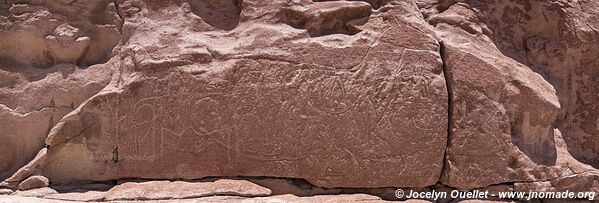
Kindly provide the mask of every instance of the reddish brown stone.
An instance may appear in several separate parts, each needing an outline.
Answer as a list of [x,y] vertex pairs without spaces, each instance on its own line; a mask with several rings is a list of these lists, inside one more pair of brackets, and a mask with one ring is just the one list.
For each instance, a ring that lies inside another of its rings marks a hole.
[[[123,29],[129,38],[118,53],[121,61],[120,71],[109,86],[68,115],[50,131],[46,144],[50,145],[48,157],[55,160],[44,167],[44,174],[59,183],[81,180],[107,180],[133,177],[151,179],[194,179],[212,176],[260,176],[302,178],[317,186],[328,187],[388,187],[392,186],[423,187],[435,184],[440,176],[447,133],[447,95],[438,45],[431,28],[424,20],[410,17],[420,14],[413,2],[404,2],[400,5],[390,4],[383,10],[375,11],[365,2],[307,2],[302,6],[290,7],[283,1],[269,1],[255,4],[243,4],[239,25],[227,33],[205,23],[184,5],[155,5],[151,2],[138,13],[126,19]],[[298,13],[304,16],[308,27],[297,26],[288,21]],[[155,16],[167,11],[171,13],[168,18]],[[274,22],[264,22],[262,18],[275,18]],[[149,23],[135,24],[140,18]],[[281,15],[291,8],[293,14]]]
[[107,62],[111,57],[112,48],[120,41],[119,29],[120,23],[116,14],[114,4],[110,4],[106,1],[0,1],[0,150],[0,180],[4,180],[33,159],[38,151],[44,147],[44,142],[49,130],[57,124],[64,116],[73,110],[108,84],[115,64]]
[[[564,5],[551,5],[544,1],[519,2],[505,1],[490,2],[466,1],[442,6],[447,9],[439,10],[432,7],[428,8],[429,22],[433,25],[444,47],[442,52],[450,94],[450,132],[444,172],[441,181],[450,186],[463,189],[473,189],[506,182],[533,182],[569,176],[593,169],[596,162],[591,152],[596,151],[597,136],[588,136],[587,132],[597,135],[578,119],[595,120],[586,114],[596,111],[579,104],[595,102],[588,93],[597,95],[595,82],[576,82],[570,79],[574,73],[585,79],[598,72],[588,62],[593,61],[580,54],[582,50],[598,54],[597,38],[570,38],[577,34],[598,36],[591,26],[577,23],[586,20],[567,13],[588,13],[581,10],[573,9],[563,0]],[[571,92],[581,95],[579,101],[573,100]],[[581,88],[573,91],[572,84]],[[577,25],[585,29],[579,33]]]
[[[227,197],[201,197],[208,201],[267,201],[272,197],[246,198],[227,195],[254,196],[284,194],[315,197],[277,196],[280,201],[382,201],[361,192],[392,200],[397,187],[426,191],[433,190],[488,188],[494,191],[531,189],[545,191],[573,190],[596,191],[599,162],[599,36],[599,5],[593,0],[568,1],[382,0],[331,1],[327,0],[191,0],[165,1],[137,0],[68,0],[54,1],[0,0],[0,181],[1,188],[26,189],[51,185],[62,195],[49,188],[19,191],[15,194],[79,201],[113,200],[186,198],[214,194]],[[107,192],[66,188],[94,182],[106,183],[148,179],[165,181],[151,183],[124,183]],[[243,177],[274,189],[269,192],[249,182],[171,182],[175,180],[198,180],[206,177]],[[332,193],[351,193],[355,195],[319,196]],[[291,184],[288,180],[299,180],[301,184]]]

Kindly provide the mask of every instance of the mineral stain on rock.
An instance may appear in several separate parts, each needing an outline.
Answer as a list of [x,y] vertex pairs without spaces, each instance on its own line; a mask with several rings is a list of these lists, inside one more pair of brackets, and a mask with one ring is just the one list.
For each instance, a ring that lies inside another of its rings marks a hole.
[[[394,199],[394,188],[434,189],[449,188],[464,190],[489,188],[514,191],[535,189],[541,191],[564,190],[599,191],[599,116],[599,59],[592,57],[599,54],[599,5],[593,1],[519,1],[503,0],[481,1],[395,0],[189,0],[167,1],[145,0],[111,0],[17,1],[0,1],[0,181],[0,187],[16,190],[10,198],[24,196],[61,200],[88,201],[151,200],[199,198],[208,201],[341,201]],[[90,191],[84,194],[72,193],[81,190]]]

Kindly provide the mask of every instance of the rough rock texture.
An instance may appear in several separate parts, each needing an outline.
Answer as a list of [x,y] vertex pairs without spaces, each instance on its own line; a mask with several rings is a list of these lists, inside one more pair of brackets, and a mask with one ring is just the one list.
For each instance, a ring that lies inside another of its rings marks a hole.
[[46,199],[59,200],[70,201],[89,202],[93,202],[104,201],[106,194],[106,192],[98,191],[86,191],[82,192],[71,192],[52,194],[47,195],[42,198]]
[[[63,118],[49,132],[45,142],[48,146],[47,161],[41,172],[57,184],[75,181],[99,181],[127,178],[168,179],[195,179],[210,176],[264,176],[302,178],[318,186],[331,187],[377,187],[390,186],[423,187],[436,183],[441,171],[447,135],[447,95],[438,44],[431,27],[421,18],[415,3],[411,1],[394,2],[384,9],[374,10],[369,3],[339,1],[323,2],[251,1],[218,3],[229,6],[242,6],[238,25],[231,31],[224,25],[213,25],[209,22],[233,23],[212,18],[228,18],[237,13],[234,8],[226,15],[196,15],[202,8],[186,2],[182,4],[128,1],[116,6],[124,19],[122,45],[113,58],[118,67],[110,84]],[[200,4],[217,4],[203,0]]]
[[272,194],[275,195],[288,194],[292,194],[298,196],[310,196],[328,194],[340,194],[343,190],[339,188],[328,189],[326,188],[314,187],[307,183],[302,182],[298,180],[292,180],[276,178],[261,178],[259,179],[255,179],[250,181],[264,187],[271,189]]
[[54,194],[58,194],[59,193],[55,190],[51,188],[47,187],[41,187],[43,188],[30,189],[32,190],[17,191],[11,194],[12,195],[24,197],[40,197],[40,198],[45,196]]
[[[578,161],[597,167],[598,129],[584,122],[596,122],[591,115],[598,110],[594,106],[599,96],[596,83],[599,78],[596,66],[599,62],[596,58],[589,58],[586,54],[599,53],[599,35],[596,30],[596,19],[591,17],[592,12],[582,9],[581,5],[562,1],[551,2],[541,1],[518,2],[514,1],[449,1],[437,5],[420,2],[429,23],[435,26],[435,30],[443,46],[443,56],[451,100],[449,129],[450,133],[445,169],[441,181],[448,185],[463,189],[469,189],[506,182],[531,181],[542,181],[581,173],[594,169]],[[587,6],[597,6],[590,2]]]
[[30,176],[19,184],[18,187],[21,190],[27,190],[32,189],[45,187],[49,186],[49,181],[46,177],[42,176]]
[[[96,185],[86,185],[75,188],[71,188],[59,187],[55,190],[50,188],[43,188],[25,191],[18,191],[13,195],[20,197],[35,197],[60,201],[85,201],[102,202],[137,201],[154,201],[161,200],[176,201],[213,202],[385,202],[379,197],[361,193],[351,194],[334,194],[326,195],[314,193],[308,197],[291,195],[292,194],[280,195],[274,195],[270,189],[259,186],[246,180],[219,179],[219,180],[208,180],[199,182],[165,181],[127,182],[120,184],[106,190],[98,190],[103,187]],[[0,196],[0,202],[4,202],[12,200],[19,201],[25,201],[31,199],[23,198],[12,198],[4,196]],[[428,202],[426,201],[407,201],[410,202]]]
[[595,171],[590,171],[583,173],[574,175],[566,177],[562,177],[546,181],[538,182],[531,182],[515,183],[513,188],[517,191],[567,191],[576,191],[595,192],[595,194],[599,194],[599,172]]
[[2,188],[4,189],[0,189],[0,195],[9,195],[13,193],[14,191],[10,189]]
[[48,131],[59,122],[61,118],[108,84],[114,64],[107,61],[111,58],[112,49],[121,39],[118,29],[120,25],[114,4],[110,1],[24,1],[2,0],[0,6],[0,137],[0,179],[5,179],[32,159],[43,146]]
[[268,189],[244,180],[219,180],[212,182],[208,182],[190,183],[178,181],[173,182],[167,181],[136,183],[125,183],[114,187],[108,191],[104,199],[110,201],[119,200],[141,200],[164,199],[178,199],[195,198],[209,196],[241,196],[245,197],[266,196],[271,195],[271,191]]
[[[0,187],[14,189],[38,176],[48,177],[51,188],[14,192],[19,195],[78,201],[189,198],[210,194],[226,195],[209,201],[245,201],[246,196],[278,195],[282,202],[304,201],[299,196],[315,196],[310,201],[370,200],[371,196],[365,197],[341,194],[373,194],[391,200],[396,187],[420,190],[489,188],[495,191],[558,190],[599,191],[599,54],[599,3],[594,0],[530,0],[187,0],[167,1],[145,0],[69,0],[51,1],[29,0],[0,0],[0,181]],[[90,182],[107,183],[104,190],[54,191],[59,187],[67,187]],[[206,177],[255,178],[248,182],[232,184],[196,182]],[[164,181],[148,183],[126,182],[147,179]],[[162,187],[162,192],[144,193]],[[111,181],[122,183],[112,188]],[[263,201],[258,197],[248,201]]]
[[[137,202],[187,202],[193,203],[200,202],[221,202],[226,203],[230,202],[249,203],[278,202],[276,203],[297,203],[312,202],[316,203],[327,202],[345,202],[368,203],[375,203],[392,202],[390,201],[385,201],[375,196],[360,194],[353,194],[351,195],[323,195],[308,197],[300,197],[292,195],[279,195],[267,197],[253,197],[253,198],[229,196],[219,196],[196,198],[191,199],[163,200],[134,201]],[[4,196],[0,195],[0,202],[25,202],[58,203],[72,202],[77,200],[57,200],[40,198],[15,196]],[[408,200],[406,201],[396,201],[394,202],[417,203],[428,203],[431,201],[419,200]],[[118,201],[106,201],[109,202],[120,202]]]

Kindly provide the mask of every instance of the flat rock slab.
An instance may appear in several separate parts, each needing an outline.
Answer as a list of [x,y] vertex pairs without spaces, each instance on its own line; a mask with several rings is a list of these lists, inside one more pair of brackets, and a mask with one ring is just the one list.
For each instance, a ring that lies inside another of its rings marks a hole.
[[173,182],[167,181],[154,181],[139,183],[134,183],[130,182],[121,184],[114,187],[107,192],[106,191],[105,200],[109,201],[120,200],[151,200],[174,199],[196,198],[200,197],[221,195],[249,197],[262,196],[267,196],[271,194],[270,189],[265,188],[245,180],[218,180],[214,182],[198,182],[194,183],[177,181]]
[[66,203],[70,202],[72,203],[72,201],[67,201],[57,200],[47,199],[36,197],[28,197],[9,195],[0,195],[0,202],[7,203],[19,203],[26,202],[45,203]]
[[49,181],[46,177],[42,176],[30,176],[19,184],[18,186],[20,190],[28,190],[32,189],[45,187],[49,186]]
[[[248,203],[271,202],[291,203],[308,202],[369,202],[373,203],[378,202],[389,202],[380,199],[380,198],[375,196],[364,194],[348,194],[346,195],[322,195],[307,197],[300,197],[292,195],[280,195],[267,197],[247,198],[225,197],[227,196],[219,197],[210,197],[197,199],[201,201],[214,202],[241,202]],[[408,201],[411,202],[420,202],[418,201]]]
[[106,195],[106,192],[102,191],[86,191],[84,192],[70,192],[64,193],[50,194],[43,197],[43,198],[48,199],[58,200],[73,201],[84,202],[99,201],[103,201]]
[[270,178],[259,178],[251,179],[250,181],[270,189],[272,190],[273,195],[292,194],[298,196],[313,196],[318,195],[339,194],[342,192],[342,188],[334,188],[330,189],[326,188],[314,187],[306,183],[298,183],[291,180],[286,179]]
[[169,200],[197,198],[211,196],[259,197],[272,195],[271,190],[245,180],[235,180],[221,179],[211,182],[156,181],[140,182],[126,182],[113,187],[106,191],[85,190],[77,189],[62,193],[58,193],[54,190],[49,188],[44,188],[25,191],[19,191],[15,194],[19,196],[38,197],[42,197],[46,199],[50,199],[72,201],[119,201],[142,200]]
[[44,188],[40,188],[22,191],[17,191],[10,195],[13,195],[25,197],[43,197],[47,195],[53,194],[57,194],[58,192],[55,190],[51,188],[47,187],[42,187]]

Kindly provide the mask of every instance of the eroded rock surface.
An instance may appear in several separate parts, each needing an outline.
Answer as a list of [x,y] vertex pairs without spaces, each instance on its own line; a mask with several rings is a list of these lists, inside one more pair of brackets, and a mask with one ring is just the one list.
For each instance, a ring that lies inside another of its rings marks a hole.
[[121,184],[109,190],[104,198],[108,201],[123,200],[147,200],[170,199],[181,199],[196,198],[210,196],[240,196],[245,197],[268,196],[272,194],[270,190],[245,180],[217,180],[213,182],[206,182],[190,183],[178,181],[172,182],[167,181],[138,183],[127,183]]
[[[51,187],[15,192],[15,195],[77,201],[182,199],[214,194],[221,195],[205,201],[381,201],[378,197],[340,194],[373,194],[390,197],[397,187],[426,191],[439,188],[547,191],[572,190],[597,191],[599,159],[599,68],[599,4],[591,0],[572,1],[452,0],[191,0],[165,1],[137,0],[104,0],[18,1],[0,1],[0,177],[0,186],[13,189],[37,177],[47,177]],[[123,183],[107,191],[81,190],[81,194],[57,192],[54,188],[82,183],[128,180],[134,179],[165,180],[151,183]],[[194,182],[205,177],[261,177],[251,182],[230,184]],[[174,188],[192,188],[183,192]]]
[[39,150],[44,147],[44,141],[50,129],[60,121],[62,117],[72,111],[83,102],[107,85],[110,80],[115,61],[106,63],[112,56],[112,50],[120,40],[119,28],[122,22],[116,13],[114,1],[18,1],[0,1],[0,148],[0,179],[5,179],[32,159]]
[[590,125],[582,123],[596,120],[591,116],[596,110],[594,106],[598,96],[595,83],[599,77],[596,68],[597,58],[585,56],[599,51],[596,45],[599,38],[596,28],[596,19],[590,17],[595,9],[583,9],[583,7],[597,7],[593,3],[582,1],[578,3],[563,1],[522,1],[447,1],[440,3],[429,1],[419,1],[420,6],[429,23],[433,25],[443,47],[442,51],[450,94],[450,134],[442,182],[453,187],[469,189],[504,183],[553,180],[594,170],[599,162],[596,158],[598,133]]
[[[12,200],[17,201],[34,201],[29,197],[44,198],[37,201],[49,200],[51,202],[74,201],[111,202],[136,201],[134,202],[146,201],[153,202],[162,200],[179,202],[183,201],[202,202],[386,202],[379,197],[362,193],[349,194],[335,193],[328,194],[318,193],[314,193],[309,196],[286,194],[273,194],[269,188],[262,187],[247,180],[240,180],[224,179],[212,180],[206,179],[198,182],[166,181],[124,182],[113,187],[105,189],[94,185],[86,185],[50,188],[43,188],[24,191],[18,191],[14,193],[12,198],[8,196],[0,196],[0,201],[4,202]],[[429,202],[427,201],[406,201],[409,202]]]
[[[302,178],[317,186],[330,187],[389,187],[393,186],[424,187],[436,183],[440,175],[446,139],[447,95],[438,45],[431,28],[423,19],[412,17],[420,14],[412,1],[390,4],[383,11],[374,9],[366,2],[303,2],[305,9],[284,1],[243,2],[239,24],[230,31],[218,30],[201,16],[197,16],[192,4],[161,4],[146,1],[137,13],[125,18],[122,35],[131,36],[119,52],[120,71],[109,86],[66,116],[50,131],[46,140],[49,161],[41,172],[57,183],[76,181],[99,181],[127,178],[162,179],[194,179],[212,176],[257,176]],[[287,24],[290,17],[281,13],[291,9],[306,26],[296,28]],[[351,26],[360,31],[352,35],[329,31]],[[360,19],[362,23],[352,24],[352,19]],[[169,12],[170,18],[160,17]]]

